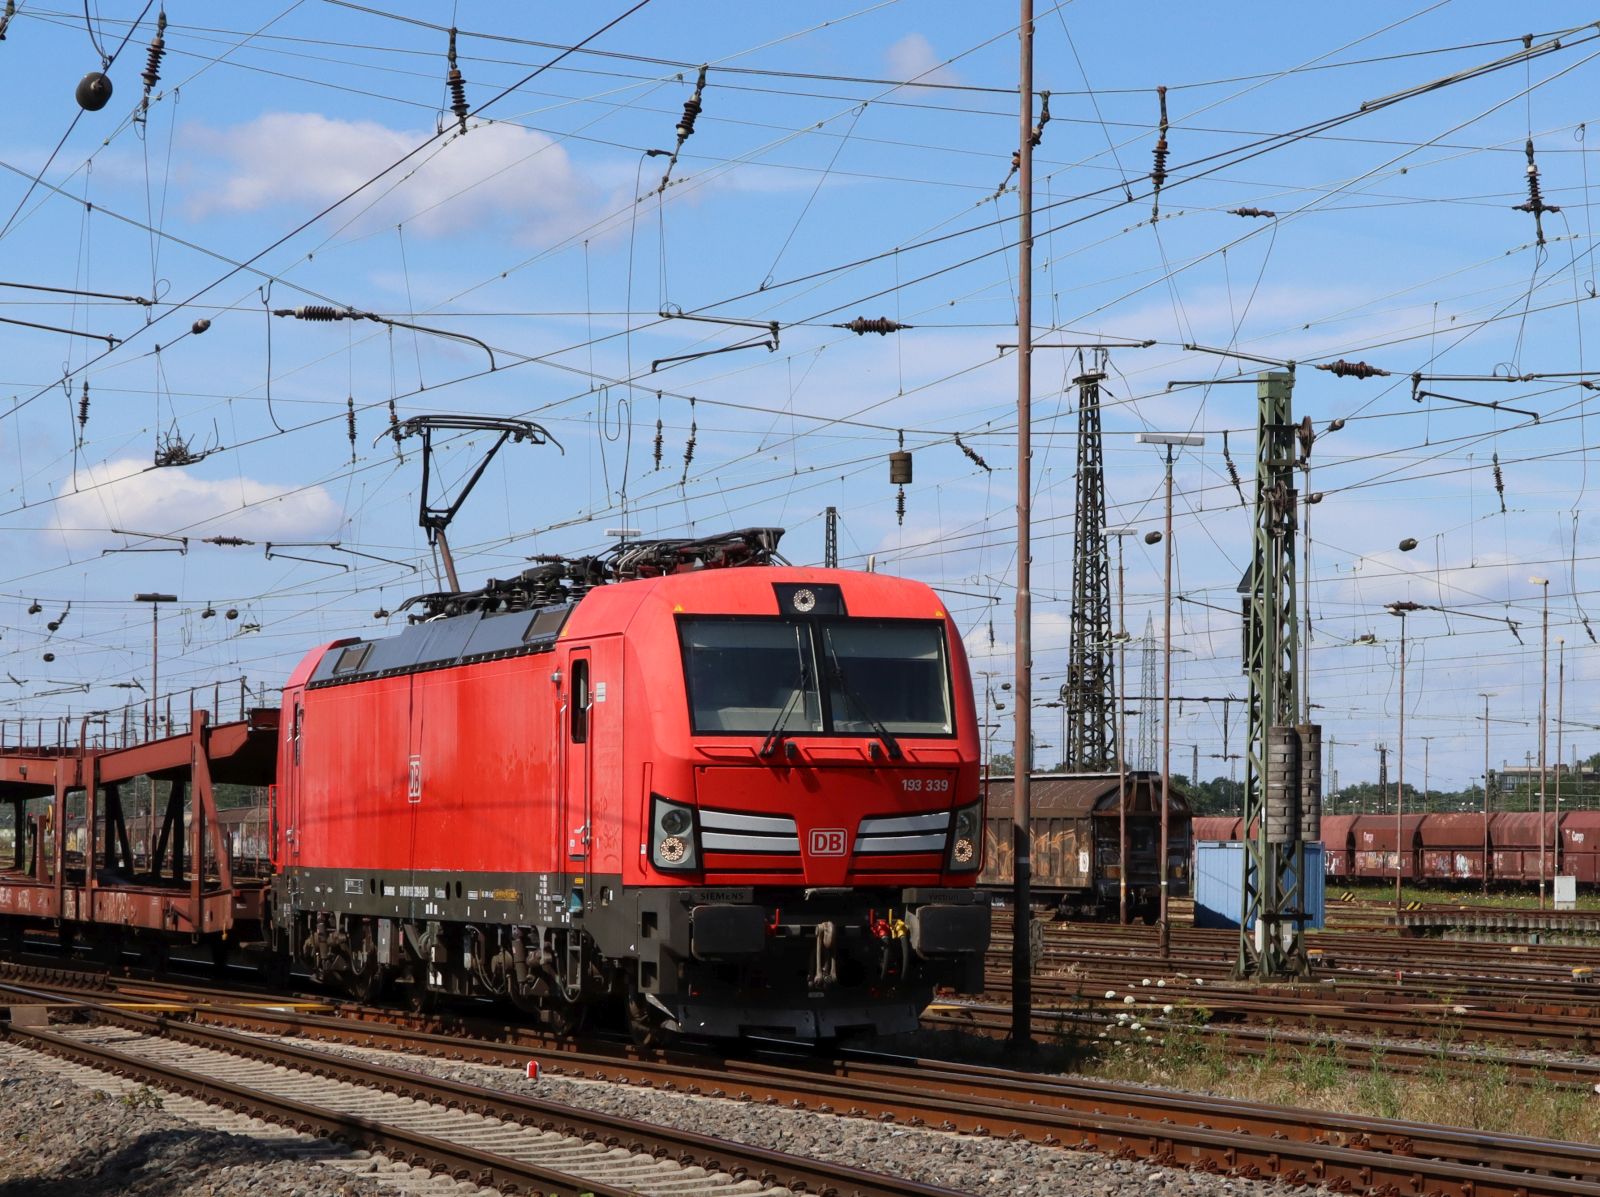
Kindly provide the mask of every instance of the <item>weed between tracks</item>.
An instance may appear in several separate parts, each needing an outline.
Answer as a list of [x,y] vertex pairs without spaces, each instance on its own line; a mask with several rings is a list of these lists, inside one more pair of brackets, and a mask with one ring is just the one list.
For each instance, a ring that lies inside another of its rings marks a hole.
[[1267,1041],[1258,1054],[1240,1056],[1229,1051],[1221,1036],[1203,1029],[1210,1013],[1201,1007],[1175,1006],[1163,1037],[1131,1013],[1102,1039],[1098,1033],[1066,1033],[1059,1046],[1083,1057],[1082,1073],[1098,1078],[1205,1092],[1249,1101],[1298,1106],[1338,1113],[1367,1115],[1580,1142],[1600,1142],[1600,1097],[1554,1084],[1540,1076],[1531,1084],[1512,1084],[1507,1061],[1489,1054],[1465,1073],[1442,1053],[1452,1044],[1449,1031],[1441,1032],[1437,1061],[1416,1072],[1401,1072],[1388,1064],[1383,1047],[1375,1046],[1364,1060],[1350,1060],[1332,1036],[1308,1044]]

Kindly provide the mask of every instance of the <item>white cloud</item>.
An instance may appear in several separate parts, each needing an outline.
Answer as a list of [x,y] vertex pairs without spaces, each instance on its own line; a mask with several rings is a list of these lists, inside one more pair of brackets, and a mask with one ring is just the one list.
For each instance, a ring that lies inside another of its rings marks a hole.
[[[431,145],[356,198],[344,210],[348,218],[370,207],[360,219],[364,227],[405,221],[409,230],[423,236],[511,232],[525,240],[559,235],[579,228],[593,214],[596,193],[576,172],[565,149],[541,133],[502,124],[482,124],[442,144]],[[395,129],[376,122],[332,119],[315,113],[274,112],[226,129],[192,129],[191,140],[214,159],[191,180],[188,204],[194,217],[286,207],[297,214],[338,200],[421,144],[429,135],[423,131]]]
[[112,527],[134,532],[183,534],[192,538],[221,533],[257,540],[334,538],[342,521],[341,509],[324,487],[302,489],[243,477],[207,479],[180,468],[153,469],[143,459],[121,458],[79,471],[79,492],[65,495],[56,504],[55,526],[78,548],[122,546],[126,539],[110,533]]
[[916,80],[923,83],[946,83],[955,81],[954,73],[942,65],[943,59],[926,36],[918,32],[911,32],[890,45],[884,54],[889,78],[900,80]]

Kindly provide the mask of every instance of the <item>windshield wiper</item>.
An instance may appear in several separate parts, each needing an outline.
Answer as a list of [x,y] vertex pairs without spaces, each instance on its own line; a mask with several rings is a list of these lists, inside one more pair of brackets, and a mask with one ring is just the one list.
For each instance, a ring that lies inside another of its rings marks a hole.
[[898,742],[880,721],[870,714],[864,703],[847,680],[830,637],[825,636],[828,654],[832,665],[831,674],[839,689],[848,699],[885,748],[890,758],[897,760],[903,759],[903,753]]
[[802,696],[809,680],[809,669],[802,663],[794,688],[763,743],[759,754],[764,757],[773,754],[784,737],[784,728],[797,702]]

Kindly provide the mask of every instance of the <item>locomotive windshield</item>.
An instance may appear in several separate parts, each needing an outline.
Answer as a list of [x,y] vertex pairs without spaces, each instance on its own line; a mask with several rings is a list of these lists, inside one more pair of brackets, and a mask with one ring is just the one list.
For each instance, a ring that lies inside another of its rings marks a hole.
[[943,623],[927,621],[852,619],[789,622],[775,619],[696,618],[681,620],[680,628],[693,730],[699,733],[738,733],[768,735],[847,734],[953,735]]

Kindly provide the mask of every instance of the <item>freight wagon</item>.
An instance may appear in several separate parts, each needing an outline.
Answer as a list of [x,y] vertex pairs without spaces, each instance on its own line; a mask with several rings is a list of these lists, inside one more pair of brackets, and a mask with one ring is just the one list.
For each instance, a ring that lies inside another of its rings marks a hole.
[[[1032,782],[1031,877],[1035,900],[1052,905],[1060,917],[1117,917],[1120,900],[1119,774],[1115,773],[1037,775]],[[1153,922],[1159,908],[1160,774],[1153,771],[1130,771],[1126,777],[1129,908],[1137,916]],[[1002,898],[1008,894],[1013,874],[1013,778],[1002,777],[989,779],[985,845],[985,868],[978,881]],[[1169,895],[1188,896],[1191,850],[1191,814],[1186,796],[1175,787],[1170,795],[1168,847]]]

